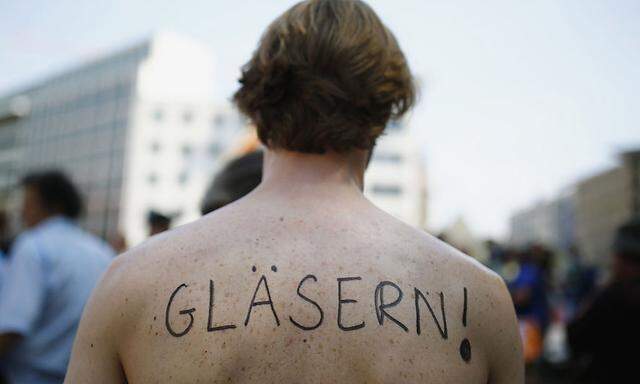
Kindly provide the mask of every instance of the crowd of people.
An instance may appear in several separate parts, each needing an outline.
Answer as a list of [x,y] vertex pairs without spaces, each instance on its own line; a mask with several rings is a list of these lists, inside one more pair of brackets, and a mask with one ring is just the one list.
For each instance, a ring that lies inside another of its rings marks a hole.
[[[58,170],[30,173],[19,182],[22,195],[21,220],[23,231],[15,238],[11,239],[7,214],[2,213],[0,219],[0,383],[61,383],[64,378],[73,342],[84,306],[96,284],[115,256],[126,249],[122,237],[110,244],[82,229],[78,221],[83,212],[83,200],[79,191],[68,176]],[[262,152],[256,151],[233,160],[222,169],[210,185],[201,204],[201,213],[205,215],[244,196],[259,184],[262,176]],[[154,236],[170,229],[173,216],[151,210],[148,215],[149,235]]]
[[21,182],[23,200],[21,214],[22,222],[25,229],[12,243],[7,256],[3,258],[0,269],[0,367],[3,377],[10,383],[60,383],[64,377],[70,353],[83,308],[93,289],[115,255],[110,247],[103,241],[78,227],[77,221],[83,210],[82,200],[77,189],[63,173],[55,171],[46,171],[26,175]]
[[486,242],[490,256],[488,266],[500,274],[509,288],[518,317],[530,382],[551,383],[575,382],[579,383],[626,382],[633,369],[632,358],[634,354],[633,346],[640,340],[637,325],[640,320],[640,218],[635,218],[622,225],[617,231],[611,252],[610,271],[585,263],[574,246],[564,251],[554,250],[542,244],[533,244],[519,248],[503,246],[492,241]]
[[[363,196],[364,174],[377,140],[391,119],[401,119],[416,99],[413,77],[396,39],[371,8],[361,1],[301,1],[271,23],[249,63],[244,68],[234,103],[254,124],[264,149],[232,161],[216,176],[202,203],[202,214],[218,211],[169,234],[173,214],[151,211],[148,218],[152,240],[116,258],[128,246],[121,236],[110,244],[80,228],[83,198],[68,176],[59,171],[40,171],[22,177],[22,230],[15,239],[0,235],[0,381],[12,384],[74,382],[238,382],[389,382],[404,381],[522,383],[525,358],[531,382],[551,382],[546,370],[564,382],[631,383],[640,321],[640,218],[632,219],[620,227],[611,248],[612,268],[605,284],[574,250],[567,268],[557,269],[553,251],[539,244],[516,250],[491,243],[489,265],[499,276],[452,248],[379,210]],[[229,294],[248,289],[246,276],[252,273],[258,282],[249,305],[228,299],[224,311],[246,314],[244,325],[227,323],[213,302],[227,298],[220,294],[220,279]],[[300,311],[284,319],[293,325],[281,328],[271,293],[283,288],[285,280],[299,282],[295,295],[280,304]],[[208,292],[208,313],[197,309],[192,301],[171,312],[171,302],[180,294]],[[316,298],[336,295],[333,312]],[[363,319],[372,308],[363,297],[374,299],[375,322]],[[164,309],[157,296],[166,289],[173,290]],[[337,327],[319,327],[325,319],[325,311]],[[205,289],[191,282],[194,278],[208,280]],[[384,330],[384,337],[373,337],[369,329]],[[0,230],[6,230],[8,220],[0,215]],[[453,307],[460,309],[459,321],[452,320]],[[248,329],[252,310],[268,309],[254,316]],[[365,286],[375,280],[374,296]],[[410,318],[402,309],[408,306],[415,310]],[[196,317],[208,320],[193,328]]]
[[[622,226],[617,233],[612,250],[611,276],[603,287],[598,282],[603,272],[585,264],[575,249],[570,249],[560,263],[558,254],[538,243],[520,249],[507,247],[491,241],[486,244],[490,255],[488,266],[502,276],[511,294],[518,317],[530,382],[593,382],[604,382],[614,378],[625,379],[633,366],[634,348],[638,339],[637,325],[640,320],[640,220],[636,219]],[[82,199],[70,179],[59,171],[30,173],[20,182],[23,191],[22,220],[25,230],[11,242],[6,234],[7,218],[0,217],[3,230],[0,269],[0,367],[3,379],[11,383],[59,383],[63,379],[77,326],[85,303],[95,285],[115,254],[105,242],[80,228],[76,221],[82,213]],[[254,152],[231,161],[217,176],[206,193],[202,205],[202,215],[207,214],[246,195],[261,182],[262,152]],[[171,218],[157,212],[149,212],[150,236],[170,229]]]

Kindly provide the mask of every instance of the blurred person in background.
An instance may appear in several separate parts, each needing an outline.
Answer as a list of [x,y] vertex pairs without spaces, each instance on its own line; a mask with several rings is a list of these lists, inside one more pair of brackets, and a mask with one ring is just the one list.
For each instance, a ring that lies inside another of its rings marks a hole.
[[117,232],[109,239],[109,243],[112,248],[116,254],[120,254],[125,252],[128,248],[128,246],[126,238],[121,232]]
[[544,333],[549,323],[549,305],[547,295],[547,285],[544,267],[549,265],[546,252],[537,245],[532,245],[517,253],[517,268],[512,278],[507,280],[509,289],[511,293],[520,325],[521,334],[524,344],[525,359],[529,363],[534,363],[541,357]]
[[548,306],[546,274],[536,258],[539,254],[534,246],[526,249],[518,253],[519,261],[517,276],[509,283],[509,288],[511,292],[518,316],[522,318],[529,318],[533,320],[541,330],[545,329],[549,322],[549,306]]
[[12,240],[9,225],[9,218],[6,212],[0,209],[0,252],[5,253],[5,257],[9,252]]
[[8,221],[7,216],[5,211],[0,210],[0,285],[2,280],[2,273],[7,254],[9,250],[8,237]]
[[612,278],[608,285],[596,295],[592,303],[582,311],[568,327],[568,341],[574,358],[584,369],[580,378],[582,383],[628,383],[637,381],[638,372],[637,368],[638,348],[640,344],[640,217],[636,217],[620,227],[616,234],[612,250],[613,261]]
[[[8,250],[8,246],[6,247],[0,244],[0,288],[1,288],[5,270],[6,266]],[[0,239],[4,239],[7,228],[7,219],[5,211],[0,211]],[[6,382],[3,375],[2,370],[0,365],[0,384],[4,384]]]
[[[265,149],[262,183],[248,195],[189,224],[152,238],[116,260],[95,292],[83,316],[66,380],[68,384],[100,381],[104,383],[141,382],[189,383],[200,382],[268,383],[403,382],[522,384],[523,366],[514,308],[503,280],[476,261],[418,229],[403,223],[375,206],[363,196],[365,167],[376,141],[391,119],[400,119],[414,104],[414,82],[404,55],[392,33],[366,3],[354,0],[309,0],[296,4],[270,24],[249,63],[244,68],[234,102],[254,123]],[[376,316],[370,301],[378,285],[378,296],[385,284],[387,315]],[[443,320],[445,293],[449,320]],[[437,328],[430,311],[432,305],[437,314]],[[415,286],[424,291],[413,296]]]
[[0,291],[0,366],[9,383],[61,383],[64,377],[74,338],[84,305],[95,285],[113,257],[111,249],[99,239],[79,228],[76,222],[82,211],[82,199],[76,188],[65,175],[57,171],[45,171],[29,174],[20,181],[23,189],[22,220],[26,230],[14,241]]
[[230,161],[215,177],[209,188],[206,192],[201,205],[201,214],[205,215],[231,203],[243,197],[253,190],[260,184],[262,178],[263,156],[262,151],[253,151]]
[[565,311],[565,318],[570,321],[575,317],[577,311],[585,305],[584,303],[590,300],[596,288],[598,277],[598,272],[596,268],[585,264],[576,246],[572,246],[569,250],[568,255],[569,259],[564,281]]
[[0,286],[1,288],[3,278],[3,274],[6,267],[6,263],[8,259],[8,255],[11,241],[9,234],[9,228],[8,217],[5,211],[0,210]]
[[487,239],[484,244],[487,250],[488,254],[488,267],[494,271],[500,274],[502,268],[505,262],[505,258],[507,250],[502,246],[498,243],[492,239]]
[[149,228],[149,236],[153,236],[169,230],[171,226],[171,224],[173,217],[159,212],[155,210],[152,210],[148,212],[147,220]]

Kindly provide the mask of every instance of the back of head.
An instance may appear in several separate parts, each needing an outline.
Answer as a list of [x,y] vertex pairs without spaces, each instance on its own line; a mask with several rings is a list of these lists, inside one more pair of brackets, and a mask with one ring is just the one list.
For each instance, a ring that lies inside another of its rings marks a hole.
[[49,215],[59,214],[71,219],[75,219],[79,218],[83,210],[83,203],[80,193],[72,182],[63,172],[56,170],[47,170],[45,171],[39,171],[27,174],[21,181],[21,185],[26,188],[32,188],[37,195],[43,209],[45,209]]
[[252,58],[244,67],[240,81],[242,85],[234,96],[235,103],[256,125],[259,138],[267,147],[307,153],[344,152],[356,149],[370,150],[389,120],[401,117],[414,103],[414,85],[406,60],[395,38],[370,7],[360,0],[307,0],[299,3],[288,10],[269,26]]
[[262,178],[263,156],[262,151],[255,151],[232,160],[216,175],[212,183],[206,192],[201,205],[201,213],[204,215],[233,202],[243,197],[257,187],[260,183]]
[[[97,300],[92,301],[85,317],[78,339],[66,381],[85,382],[98,375],[95,360],[117,374],[111,381],[122,381],[122,366],[127,366],[126,375],[144,381],[214,382],[370,382],[425,381],[455,383],[482,382],[519,383],[521,354],[513,306],[503,283],[462,255],[375,208],[362,197],[362,176],[366,156],[390,119],[399,118],[414,102],[413,82],[406,61],[393,35],[366,4],[358,0],[307,0],[292,7],[270,25],[242,75],[242,86],[234,97],[239,108],[252,119],[262,142],[266,145],[264,178],[253,198],[136,249],[123,257],[121,272],[116,269]],[[250,159],[231,163],[228,174],[215,180],[223,185],[248,171],[261,169]],[[97,332],[105,342],[95,342]],[[467,306],[471,320],[467,328]],[[222,194],[224,200],[236,197]]]
[[640,265],[640,217],[635,217],[618,228],[615,238],[613,248],[614,254],[628,262]]
[[170,227],[172,219],[170,216],[166,215],[154,210],[148,211],[147,220],[148,224],[152,227],[160,227],[168,229]]

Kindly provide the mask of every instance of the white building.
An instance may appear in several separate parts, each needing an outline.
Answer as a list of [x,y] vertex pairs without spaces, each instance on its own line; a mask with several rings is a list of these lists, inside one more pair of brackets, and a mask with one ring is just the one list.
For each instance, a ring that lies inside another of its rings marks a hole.
[[510,220],[510,226],[511,234],[510,243],[515,246],[524,246],[533,243],[540,243],[557,249],[566,250],[574,244],[575,218],[575,204],[573,192],[568,191],[554,200],[538,202],[537,204],[522,210],[512,216]]
[[380,208],[411,225],[421,228],[425,227],[426,207],[426,187],[424,167],[419,150],[416,146],[410,131],[403,121],[390,123],[384,134],[378,141],[370,164],[365,175],[365,195]]
[[586,262],[605,267],[611,266],[611,250],[617,229],[628,220],[640,214],[640,148],[633,150],[629,150],[619,154],[619,165],[599,173],[578,182],[576,186],[576,212],[575,216],[576,240],[580,253]]
[[67,172],[81,189],[86,199],[87,211],[82,225],[106,239],[119,233],[125,235],[130,245],[135,245],[147,237],[146,218],[150,209],[177,215],[177,224],[198,218],[200,199],[212,175],[218,167],[218,158],[246,123],[230,107],[216,107],[213,100],[214,74],[213,56],[207,48],[188,39],[168,34],[161,34],[131,48],[108,56],[51,78],[36,85],[0,98],[0,206],[12,203],[7,197],[20,176],[31,170],[56,167]]

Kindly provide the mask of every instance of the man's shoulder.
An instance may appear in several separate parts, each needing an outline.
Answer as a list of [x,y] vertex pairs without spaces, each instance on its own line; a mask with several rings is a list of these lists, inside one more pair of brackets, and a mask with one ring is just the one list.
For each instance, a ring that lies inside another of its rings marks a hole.
[[194,250],[193,239],[202,235],[198,230],[198,225],[189,224],[154,236],[114,258],[94,292],[97,301],[103,305],[108,305],[112,310],[102,314],[103,320],[114,324],[114,330],[121,330],[134,329],[148,311],[159,291],[165,288],[163,284],[167,281],[188,273],[185,267],[192,266],[188,261],[190,253]]
[[123,282],[136,281],[136,286],[142,288],[147,282],[151,283],[158,280],[165,272],[177,272],[176,268],[185,261],[185,255],[199,251],[195,248],[200,248],[202,243],[194,240],[203,238],[204,234],[200,232],[202,230],[199,220],[153,236],[122,254],[116,257],[107,274],[107,278],[122,280]]
[[96,255],[100,257],[104,256],[109,258],[114,255],[113,251],[103,240],[91,233],[83,229],[75,222],[69,219],[57,218],[53,218],[48,220],[33,228],[27,229],[16,238],[13,248],[19,248],[24,247],[38,250],[39,252],[47,255],[52,254],[57,254],[61,250],[81,250],[85,251],[90,250],[90,256]]
[[40,236],[34,229],[28,229],[17,236],[14,240],[7,258],[7,262],[11,264],[14,260],[19,259],[24,262],[25,261],[43,263],[44,261]]
[[391,219],[394,221],[389,223],[389,227],[393,233],[394,241],[400,241],[409,246],[408,253],[412,258],[417,259],[418,263],[430,267],[434,265],[439,265],[446,266],[448,271],[455,271],[458,276],[464,275],[464,274],[478,277],[489,281],[502,280],[496,273],[471,256],[466,254],[447,243],[430,234],[426,231],[409,225],[396,219]]

